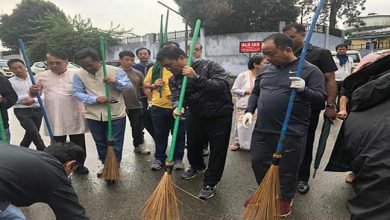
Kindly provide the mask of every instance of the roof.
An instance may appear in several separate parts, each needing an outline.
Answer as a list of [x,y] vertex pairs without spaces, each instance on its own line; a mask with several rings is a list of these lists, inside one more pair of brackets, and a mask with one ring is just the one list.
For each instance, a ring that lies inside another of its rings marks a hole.
[[361,16],[358,18],[365,18],[380,17],[390,17],[390,15],[384,15],[375,14],[371,15]]
[[353,40],[354,39],[366,39],[377,38],[390,37],[390,27],[386,27],[384,28],[376,29],[372,30],[356,32],[352,33],[352,36],[347,39],[349,39]]

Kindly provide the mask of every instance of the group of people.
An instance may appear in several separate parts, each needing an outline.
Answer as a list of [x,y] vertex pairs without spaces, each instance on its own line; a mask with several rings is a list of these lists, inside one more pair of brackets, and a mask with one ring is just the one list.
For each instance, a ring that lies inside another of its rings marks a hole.
[[[334,60],[329,50],[310,45],[303,68],[301,77],[296,76],[298,63],[304,43],[305,28],[299,24],[292,24],[285,27],[282,33],[272,34],[263,40],[262,50],[263,54],[252,58],[248,61],[248,71],[239,74],[231,90],[226,72],[217,62],[201,58],[202,47],[198,42],[194,51],[194,59],[191,66],[187,66],[187,54],[174,42],[166,42],[157,54],[158,66],[150,61],[150,50],[141,47],[134,53],[126,50],[119,53],[120,67],[107,66],[107,78],[103,74],[103,66],[98,52],[92,49],[83,49],[74,56],[82,69],[75,72],[67,70],[68,58],[60,52],[52,51],[47,53],[47,62],[49,70],[36,75],[36,86],[30,83],[23,60],[17,59],[11,60],[7,63],[16,76],[8,80],[0,76],[0,101],[3,118],[9,141],[7,109],[13,106],[15,114],[26,133],[20,145],[28,148],[32,141],[39,151],[49,151],[39,133],[42,117],[42,112],[35,98],[38,93],[42,95],[47,113],[53,129],[54,141],[66,145],[68,135],[70,142],[81,147],[83,154],[75,158],[59,159],[66,169],[69,161],[77,161],[77,166],[72,162],[72,170],[80,174],[88,174],[88,169],[84,166],[85,156],[85,134],[89,129],[95,142],[99,158],[103,164],[107,150],[107,120],[106,103],[110,103],[112,112],[113,145],[117,160],[121,162],[127,115],[131,124],[134,152],[142,154],[150,154],[150,150],[145,147],[144,128],[149,132],[155,142],[155,152],[151,170],[161,170],[164,166],[169,135],[173,128],[174,118],[181,117],[174,156],[174,170],[184,170],[183,159],[185,147],[190,167],[181,173],[182,179],[189,180],[204,172],[203,185],[198,196],[203,199],[209,199],[215,194],[217,185],[221,179],[224,169],[228,149],[234,109],[232,95],[237,97],[234,133],[234,143],[230,146],[231,150],[250,150],[252,166],[257,183],[261,183],[271,163],[285,116],[291,89],[297,89],[297,96],[294,102],[294,108],[284,143],[283,156],[280,166],[281,204],[281,212],[284,217],[290,214],[295,191],[304,194],[310,190],[309,180],[314,138],[321,111],[325,109],[324,116],[332,120],[336,119],[338,109],[336,104],[337,88],[340,83],[350,72],[337,73],[350,61],[343,51]],[[181,87],[184,76],[189,77],[182,112],[177,111]],[[16,205],[21,204],[11,196],[2,197],[0,193],[0,200]],[[104,83],[109,84],[111,97],[105,97]],[[205,163],[203,156],[209,147],[208,163]],[[347,49],[346,45],[339,45],[337,50]],[[141,61],[135,65],[135,55]],[[0,176],[0,191],[2,181]],[[41,157],[45,155],[36,153]]]

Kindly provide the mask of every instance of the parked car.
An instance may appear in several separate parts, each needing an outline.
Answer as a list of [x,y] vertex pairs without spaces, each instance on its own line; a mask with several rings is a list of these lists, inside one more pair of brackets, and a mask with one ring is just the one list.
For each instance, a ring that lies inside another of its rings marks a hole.
[[108,65],[113,65],[111,66],[119,67],[121,64],[119,60],[107,60],[105,63]]
[[[347,55],[353,59],[353,62],[352,71],[354,70],[361,60],[362,58],[360,53],[358,52],[360,51],[352,50],[348,50],[347,53]],[[332,55],[332,56],[336,56],[337,52],[335,51],[331,51]]]
[[[35,62],[31,67],[32,72],[36,74],[37,74],[46,70],[48,70],[48,67],[46,61],[38,61],[40,62]],[[67,68],[69,70],[76,70],[80,69],[80,66],[72,62],[69,62]]]
[[9,70],[9,69],[7,65],[7,60],[0,60],[0,75],[5,76],[5,77],[10,78],[14,76],[13,72]]

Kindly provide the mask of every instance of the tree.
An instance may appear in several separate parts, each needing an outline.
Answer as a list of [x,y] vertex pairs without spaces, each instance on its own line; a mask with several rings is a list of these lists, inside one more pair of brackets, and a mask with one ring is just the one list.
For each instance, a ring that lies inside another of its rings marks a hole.
[[298,15],[298,9],[294,6],[297,0],[174,0],[179,6],[180,11],[193,28],[197,18],[201,19],[208,35],[217,34],[247,32],[264,31],[278,31],[279,23],[280,21],[284,21],[287,23],[294,22]]
[[0,16],[0,38],[2,42],[3,46],[7,47],[14,51],[18,51],[17,39],[22,38],[25,42],[29,42],[33,39],[33,35],[42,31],[43,27],[34,25],[35,21],[44,17],[49,13],[50,13],[60,18],[66,19],[65,15],[57,6],[50,2],[41,0],[22,0],[13,11],[12,15],[7,15],[7,14]]
[[84,20],[78,15],[72,18],[70,17],[64,19],[53,14],[48,14],[43,20],[36,20],[34,26],[42,26],[44,30],[31,36],[34,38],[27,44],[28,48],[27,50],[31,60],[36,61],[44,60],[47,52],[51,50],[58,50],[68,55],[68,56],[72,61],[76,52],[84,48],[93,48],[99,51],[99,37],[103,35],[108,45],[113,46],[119,44],[123,36],[131,32],[126,30],[121,30],[119,26],[113,26],[112,24],[110,30],[101,30],[93,26],[90,19]]
[[[336,28],[338,18],[339,19],[344,19],[343,23],[349,26],[353,26],[357,27],[364,24],[360,18],[361,12],[365,10],[365,6],[366,0],[327,0],[324,6],[323,10],[321,14],[320,23],[325,23],[328,18],[329,20],[329,27],[331,30]],[[313,0],[301,0],[299,3],[305,11],[313,11],[316,5],[313,4]]]

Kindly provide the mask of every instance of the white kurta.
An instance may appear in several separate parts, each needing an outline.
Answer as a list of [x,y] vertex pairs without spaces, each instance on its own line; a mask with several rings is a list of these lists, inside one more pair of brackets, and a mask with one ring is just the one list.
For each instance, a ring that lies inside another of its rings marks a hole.
[[[72,81],[74,73],[66,70],[66,72],[59,75],[49,70],[40,73],[37,75],[36,80],[37,84],[43,86],[43,93],[45,97],[44,103],[54,136],[58,136],[78,134],[85,134],[88,130],[85,117],[84,118],[85,109],[84,105],[75,99],[72,95]],[[48,135],[47,129],[45,125],[45,135]]]
[[244,127],[242,119],[245,113],[245,110],[247,106],[250,95],[245,94],[246,91],[252,91],[254,85],[255,77],[252,76],[251,71],[247,71],[239,74],[236,79],[231,90],[232,94],[237,97],[236,106],[236,126],[237,132],[236,132],[238,139],[238,143],[240,144],[240,148],[249,150],[250,148],[251,139],[255,124],[257,115],[257,111],[254,115],[252,125],[248,125],[248,129]]

